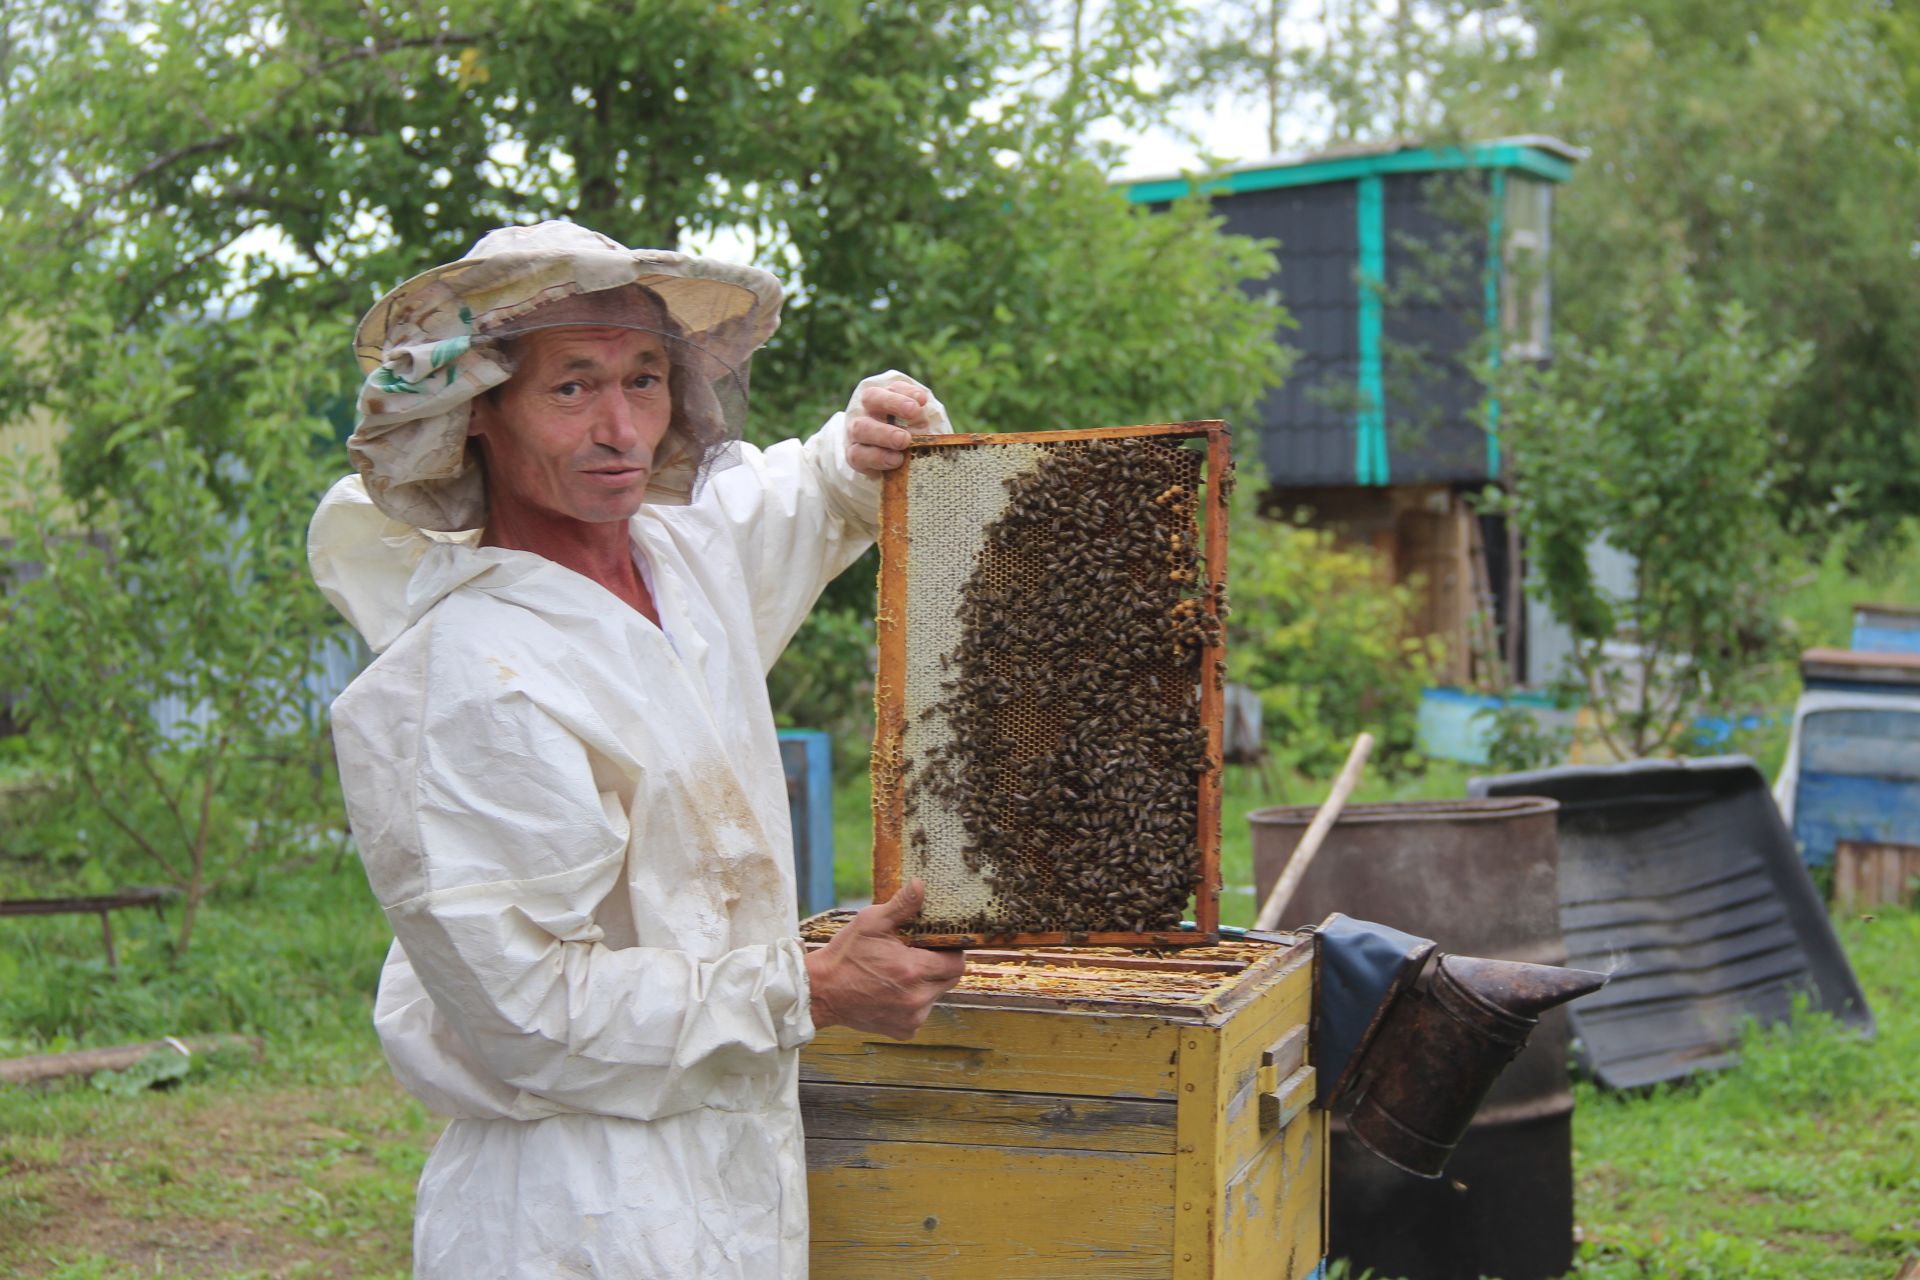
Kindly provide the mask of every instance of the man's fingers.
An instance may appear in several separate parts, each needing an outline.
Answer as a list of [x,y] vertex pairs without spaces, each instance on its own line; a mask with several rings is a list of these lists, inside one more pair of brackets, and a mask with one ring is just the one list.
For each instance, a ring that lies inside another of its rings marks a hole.
[[940,951],[922,950],[919,954],[923,956],[923,981],[950,990],[965,974],[964,951]]
[[878,905],[877,915],[887,928],[896,929],[914,920],[919,914],[924,902],[925,891],[923,881],[915,879],[898,889],[888,901]]
[[900,467],[905,461],[904,453],[881,449],[874,446],[854,444],[848,448],[848,461],[855,471],[877,477]]
[[924,390],[907,383],[893,383],[883,387],[869,387],[860,396],[860,405],[865,414],[883,420],[891,416],[909,424],[920,421],[928,397]]
[[910,442],[911,434],[906,427],[863,416],[853,419],[848,425],[847,432],[849,440],[857,444],[865,444],[892,450],[904,450]]

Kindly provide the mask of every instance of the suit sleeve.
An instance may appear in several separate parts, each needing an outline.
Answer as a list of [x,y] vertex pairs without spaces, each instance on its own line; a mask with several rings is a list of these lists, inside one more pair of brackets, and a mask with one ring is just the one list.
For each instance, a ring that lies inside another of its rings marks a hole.
[[588,745],[525,695],[480,689],[406,725],[407,712],[386,709],[365,719],[336,706],[336,732],[350,814],[374,891],[422,987],[478,1063],[498,1081],[567,1109],[649,1120],[711,1104],[728,1076],[776,1071],[811,1034],[803,950],[796,939],[740,947],[704,961],[685,951],[644,947],[609,948],[595,910],[618,887],[627,855],[628,821],[619,796],[602,786]]
[[[725,526],[737,549],[753,608],[754,626],[763,668],[770,669],[827,585],[854,562],[878,537],[882,481],[855,471],[846,458],[848,413],[837,413],[808,440],[787,440],[763,450],[743,445],[740,465],[716,474],[701,501]],[[928,427],[935,432],[951,431],[943,408],[936,399],[928,405]],[[863,381],[859,387],[911,379],[891,371]]]

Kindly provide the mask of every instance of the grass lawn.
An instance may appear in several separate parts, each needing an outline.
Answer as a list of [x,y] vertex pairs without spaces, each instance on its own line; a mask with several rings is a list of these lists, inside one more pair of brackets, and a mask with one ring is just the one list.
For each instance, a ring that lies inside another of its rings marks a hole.
[[1576,1086],[1577,1214],[1585,1232],[1582,1274],[1612,1280],[1645,1277],[1726,1280],[1748,1276],[1891,1280],[1905,1258],[1920,1258],[1920,913],[1902,912],[1839,921],[1839,933],[1879,1022],[1878,1038],[1865,1043],[1818,1016],[1749,1037],[1741,1067],[1687,1085],[1633,1097],[1604,1094],[1585,1082]]
[[[37,1090],[0,1088],[0,1276],[103,1280],[139,1277],[381,1277],[406,1275],[412,1184],[439,1124],[392,1086],[366,1018],[387,934],[355,865],[289,872],[212,906],[192,953],[177,969],[163,963],[164,926],[144,912],[117,918],[125,973],[116,982],[106,975],[95,920],[48,916],[0,921],[0,1056],[172,1035],[241,1030],[265,1037],[264,1062],[221,1054],[166,1089],[143,1089],[137,1076],[65,1082]],[[1920,913],[1882,912],[1875,921],[1842,920],[1841,933],[1881,1024],[1874,1043],[1852,1041],[1819,1018],[1751,1039],[1744,1067],[1691,1086],[1618,1099],[1581,1086],[1576,1122],[1578,1212],[1586,1240],[1581,1276],[1686,1280],[1890,1277],[1920,1242]],[[1246,812],[1267,802],[1314,802],[1322,786],[1294,781],[1275,795],[1242,772],[1228,786],[1224,877],[1231,887],[1251,880]],[[865,789],[856,781],[836,797],[843,895],[865,894]],[[1403,783],[1370,782],[1362,800],[1461,794],[1465,771],[1436,771]],[[1254,913],[1251,894],[1227,895],[1224,918],[1243,923]]]

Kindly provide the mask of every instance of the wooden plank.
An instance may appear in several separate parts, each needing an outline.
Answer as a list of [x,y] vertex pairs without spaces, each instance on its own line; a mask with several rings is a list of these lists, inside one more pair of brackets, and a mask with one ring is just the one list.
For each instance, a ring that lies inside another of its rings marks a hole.
[[1216,1159],[1221,1107],[1220,1038],[1218,1026],[1207,1025],[1182,1028],[1178,1048],[1179,1090],[1173,1194],[1175,1213],[1172,1274],[1178,1280],[1206,1280],[1214,1275],[1219,1176]]
[[72,1075],[85,1075],[100,1071],[126,1070],[153,1053],[168,1052],[189,1056],[227,1048],[249,1048],[257,1061],[263,1053],[263,1041],[258,1037],[229,1034],[219,1034],[182,1040],[168,1039],[92,1049],[0,1060],[0,1084],[25,1084]]
[[1815,648],[1804,651],[1800,663],[1800,670],[1804,679],[1827,679],[1853,682],[1920,686],[1920,654]]
[[860,1085],[808,1082],[799,1088],[803,1122],[807,1140],[902,1141],[988,1146],[1115,1151],[1171,1155],[1174,1148],[1175,1107],[1173,1103],[955,1089]]
[[[956,949],[975,950],[1011,947],[1091,946],[1121,946],[1159,949],[1216,945],[1220,940],[1217,933],[1194,930],[1138,933],[1078,933],[1056,932],[935,934],[905,935],[910,944],[935,949]],[[897,870],[898,858],[895,854],[894,864]]]
[[[1217,932],[1221,886],[1220,851],[1224,744],[1225,624],[1220,612],[1225,597],[1228,550],[1228,513],[1226,501],[1218,500],[1205,504],[1204,555],[1207,584],[1203,605],[1214,624],[1215,642],[1203,647],[1200,656],[1200,715],[1207,737],[1207,766],[1198,780],[1196,835],[1201,865],[1195,897],[1196,927],[1204,934]],[[1223,424],[1209,431],[1205,476],[1209,497],[1217,491],[1224,495],[1230,476],[1229,431]]]
[[1153,971],[1234,974],[1242,972],[1247,966],[1243,961],[1231,960],[1187,959],[1146,955],[1115,955],[1037,950],[974,950],[966,954],[970,972],[977,963],[1012,962],[1043,967],[1125,969]]
[[1157,1017],[938,1004],[914,1040],[900,1043],[837,1026],[820,1032],[801,1054],[801,1080],[866,1084],[886,1084],[1139,1099],[1171,1099],[1176,1095],[1175,1055],[1182,1026]]
[[1166,1280],[1173,1213],[1168,1196],[1172,1156],[964,1145],[810,1140],[807,1145],[810,1215],[810,1274],[817,1280],[867,1280],[879,1276],[911,1276],[939,1280],[1061,1280],[1065,1277]]
[[905,794],[901,772],[904,762],[905,719],[908,477],[906,466],[889,471],[883,479],[880,544],[881,551],[876,618],[875,734],[871,758],[873,834],[872,861],[873,890],[876,901],[888,901],[901,886],[901,840],[903,835]]
[[1232,1177],[1223,1189],[1218,1264],[1214,1280],[1301,1280],[1314,1274],[1326,1247],[1324,1208],[1327,1167],[1326,1113],[1310,1107],[1303,1109],[1258,1159]]
[[1920,875],[1920,846],[1895,843],[1838,840],[1835,845],[1833,893],[1835,904],[1844,909],[1853,910],[1882,905],[1905,905],[1915,898],[1913,883]]
[[1262,983],[1256,1003],[1228,1021],[1222,1029],[1221,1064],[1223,1096],[1218,1160],[1223,1178],[1230,1177],[1249,1163],[1261,1149],[1277,1140],[1278,1132],[1261,1128],[1258,1102],[1263,1054],[1286,1038],[1289,1033],[1310,1025],[1313,994],[1311,948],[1299,948],[1295,962]]
[[90,914],[125,908],[156,905],[178,895],[180,890],[170,887],[141,887],[106,895],[71,897],[0,900],[0,917],[64,914]]

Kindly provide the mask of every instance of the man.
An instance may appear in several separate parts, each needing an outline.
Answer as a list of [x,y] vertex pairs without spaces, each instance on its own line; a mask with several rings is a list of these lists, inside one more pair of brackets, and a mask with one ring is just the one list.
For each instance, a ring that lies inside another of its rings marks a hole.
[[395,932],[374,1015],[390,1065],[408,1090],[451,1119],[421,1177],[414,1234],[417,1277],[800,1277],[806,1270],[805,1171],[797,1106],[797,1050],[818,1027],[840,1023],[905,1039],[960,976],[960,957],[911,949],[895,933],[919,909],[918,886],[863,912],[827,948],[808,956],[797,940],[785,786],[763,677],[826,583],[869,545],[877,526],[878,474],[901,463],[907,429],[945,429],[944,411],[925,389],[896,373],[870,379],[816,436],[760,451],[737,443],[748,358],[776,327],[780,288],[765,272],[622,246],[578,227],[552,223],[491,233],[464,258],[402,284],[363,320],[356,347],[368,375],[350,451],[359,474],[336,484],[314,518],[309,547],[316,581],[380,655],[332,710],[343,788],[369,880]]

